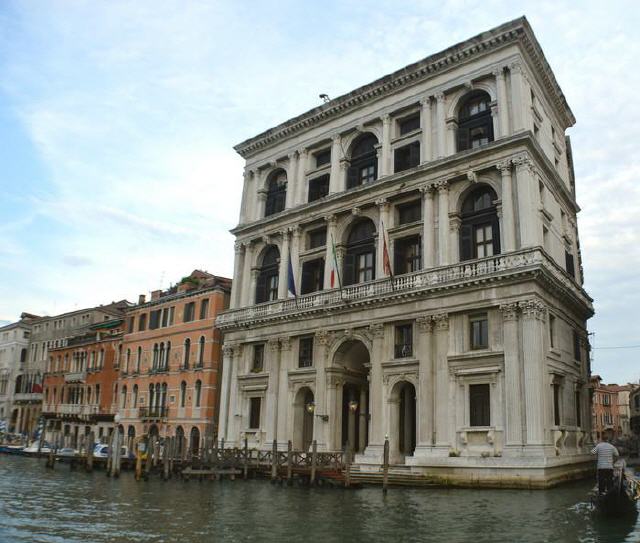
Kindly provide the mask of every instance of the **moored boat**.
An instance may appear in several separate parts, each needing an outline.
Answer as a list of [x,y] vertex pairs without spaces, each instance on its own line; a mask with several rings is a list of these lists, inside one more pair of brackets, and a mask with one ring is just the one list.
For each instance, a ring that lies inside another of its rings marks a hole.
[[631,471],[627,470],[623,460],[614,465],[614,472],[611,486],[603,493],[599,493],[597,487],[594,490],[592,502],[596,510],[603,515],[612,516],[616,516],[634,514],[638,514],[637,504],[640,497],[640,483],[635,477]]

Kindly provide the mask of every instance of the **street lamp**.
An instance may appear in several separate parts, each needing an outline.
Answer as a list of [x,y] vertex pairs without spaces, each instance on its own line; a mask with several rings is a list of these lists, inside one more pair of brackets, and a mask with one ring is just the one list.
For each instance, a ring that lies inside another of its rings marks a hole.
[[307,403],[305,407],[307,412],[310,414],[313,414],[315,410],[315,403],[312,401],[311,401]]
[[348,406],[349,410],[354,413],[357,411],[359,403],[355,400],[351,400],[350,402],[349,400]]

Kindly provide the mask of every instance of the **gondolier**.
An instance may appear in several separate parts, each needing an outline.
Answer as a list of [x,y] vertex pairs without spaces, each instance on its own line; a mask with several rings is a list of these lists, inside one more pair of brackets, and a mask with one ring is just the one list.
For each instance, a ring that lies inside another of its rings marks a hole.
[[592,449],[591,454],[597,454],[597,472],[598,490],[599,494],[605,493],[611,486],[613,477],[614,459],[619,458],[619,452],[609,441],[608,437],[604,436],[601,442],[599,443]]

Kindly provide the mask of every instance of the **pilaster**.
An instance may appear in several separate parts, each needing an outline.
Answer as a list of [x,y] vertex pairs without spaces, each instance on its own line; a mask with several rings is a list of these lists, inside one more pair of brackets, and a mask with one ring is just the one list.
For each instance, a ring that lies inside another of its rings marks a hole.
[[245,249],[242,243],[236,241],[234,245],[234,276],[232,284],[231,299],[230,308],[233,309],[240,307],[241,303],[242,287],[243,281],[244,265]]
[[417,410],[418,418],[416,447],[415,456],[423,455],[429,451],[435,442],[435,428],[434,424],[435,408],[435,368],[433,352],[433,339],[434,321],[429,314],[416,319],[416,325],[418,333],[417,342],[419,361],[419,367],[417,399]]
[[382,152],[381,161],[381,173],[380,177],[388,175],[392,173],[391,166],[391,120],[390,115],[386,114],[381,117],[382,125],[382,137],[381,148]]
[[297,200],[297,193],[301,180],[298,179],[298,157],[297,152],[288,153],[287,178],[287,189],[285,201],[285,209],[289,209],[299,204]]
[[282,243],[280,253],[279,277],[278,290],[278,299],[286,299],[288,296],[288,267],[290,247],[290,233],[288,229],[281,231]]
[[535,173],[535,168],[529,157],[525,155],[519,155],[512,160],[515,166],[517,183],[517,207],[518,211],[520,248],[524,248],[538,246],[542,246],[542,229],[539,217],[540,202],[538,185]]
[[343,155],[342,157],[341,136],[338,134],[334,134],[332,138],[331,157],[329,192],[331,194],[343,191],[345,181],[342,175],[343,172],[341,166]]
[[502,246],[505,253],[516,250],[515,235],[515,219],[513,197],[512,177],[511,170],[511,160],[506,160],[497,164],[497,169],[501,172],[502,195],[502,234],[503,232]]
[[293,399],[289,391],[288,374],[288,370],[293,368],[291,340],[288,336],[280,338],[280,359],[278,385],[277,418],[277,434],[278,448],[286,451],[288,439],[293,439],[293,435],[287,435],[287,427],[289,412],[289,406],[292,405]]
[[423,233],[422,238],[423,268],[427,269],[435,266],[435,235],[434,212],[434,190],[432,185],[428,184],[419,188],[422,195],[423,215]]
[[436,403],[435,416],[435,446],[440,449],[448,451],[451,444],[450,434],[449,415],[450,410],[448,361],[449,339],[449,316],[445,313],[434,315],[435,333],[435,341],[436,357],[435,364],[436,368],[435,373],[435,399]]
[[[331,288],[331,272],[334,266],[333,245],[338,242],[335,240],[336,222],[336,215],[327,215],[325,219],[327,227],[326,245],[325,254],[324,285],[324,289],[327,290]],[[338,288],[338,280],[336,277],[334,288]]]
[[[382,278],[386,276],[384,269],[384,253],[383,253],[386,236],[386,231],[389,225],[388,215],[390,207],[388,201],[384,198],[380,198],[375,202],[379,210],[378,232],[376,256],[376,261],[375,278]],[[389,252],[389,258],[391,258],[391,254]],[[386,248],[390,251],[390,247]]]
[[512,110],[513,132],[516,133],[521,132],[525,130],[524,115],[524,85],[522,69],[522,64],[519,62],[515,62],[509,65],[509,69],[511,82],[511,100]]
[[381,363],[384,358],[384,349],[385,329],[384,325],[379,323],[369,325],[369,331],[372,338],[372,351],[370,355],[369,398],[370,419],[369,438],[369,443],[364,456],[375,458],[381,458],[384,445],[385,411],[385,401],[383,389],[383,372]]
[[241,301],[241,307],[245,307],[251,305],[255,294],[256,282],[256,278],[252,268],[252,264],[254,252],[254,248],[251,242],[242,243],[244,248],[243,269],[241,283],[241,293],[239,294]]
[[421,125],[422,129],[421,142],[421,163],[426,163],[432,159],[432,133],[431,110],[431,97],[427,96],[420,100],[421,108]]
[[445,97],[444,93],[440,92],[435,95],[436,105],[436,127],[437,149],[437,157],[440,158],[444,157],[446,152],[445,147],[445,132],[446,128],[445,121]]
[[[280,368],[280,342],[276,339],[270,339],[267,343],[266,353],[268,357],[267,364],[268,372],[269,376],[266,397],[266,411],[264,421],[265,421],[266,439],[269,444],[278,439],[278,403]],[[286,402],[286,396],[281,400]]]
[[496,79],[498,116],[499,124],[499,131],[496,135],[496,139],[505,137],[509,135],[508,112],[508,105],[506,81],[504,70],[504,67],[498,67],[493,72],[493,74]]
[[324,330],[320,330],[315,333],[314,342],[313,364],[316,369],[315,391],[314,400],[315,406],[313,432],[313,438],[317,443],[318,450],[327,450],[327,431],[331,422],[324,419],[328,415],[327,402],[327,379],[326,375],[328,339],[328,333]]
[[449,202],[448,193],[449,189],[447,180],[442,180],[436,183],[436,187],[438,192],[438,229],[439,255],[438,262],[440,266],[449,264],[448,244],[449,230],[448,226],[449,222]]
[[522,368],[519,355],[520,351],[518,333],[519,305],[515,302],[499,305],[502,313],[503,329],[504,369],[506,407],[505,454],[509,454],[509,449],[516,448],[520,451],[523,444],[522,389]]

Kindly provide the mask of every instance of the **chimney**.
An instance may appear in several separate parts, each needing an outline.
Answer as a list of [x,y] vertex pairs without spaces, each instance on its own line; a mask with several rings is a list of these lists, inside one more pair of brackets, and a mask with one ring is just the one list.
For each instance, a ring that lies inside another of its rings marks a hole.
[[141,305],[145,303],[146,298],[145,294],[140,294],[139,297],[138,301],[138,305]]
[[154,301],[160,299],[160,297],[162,292],[163,291],[159,289],[151,292],[151,301]]

